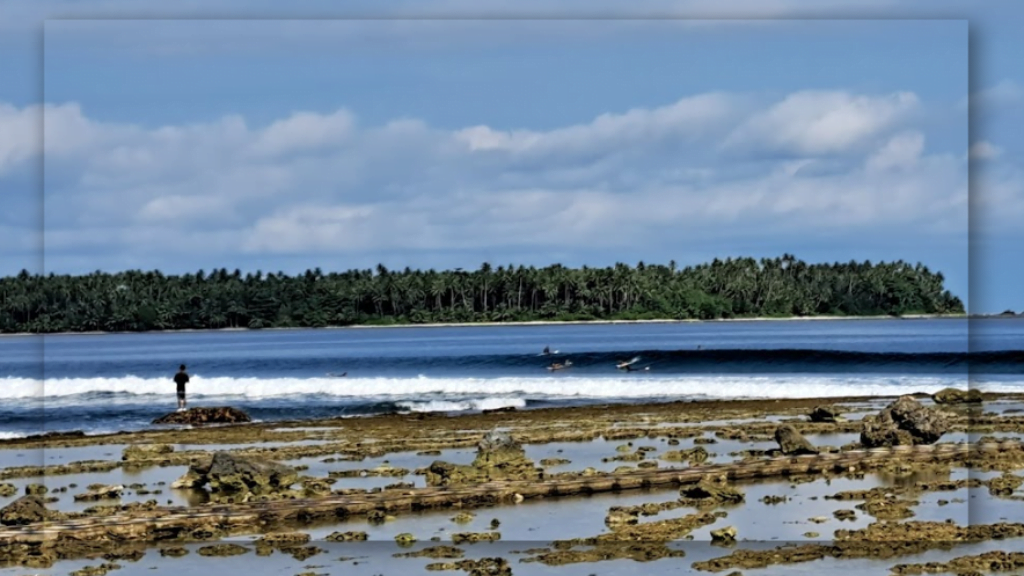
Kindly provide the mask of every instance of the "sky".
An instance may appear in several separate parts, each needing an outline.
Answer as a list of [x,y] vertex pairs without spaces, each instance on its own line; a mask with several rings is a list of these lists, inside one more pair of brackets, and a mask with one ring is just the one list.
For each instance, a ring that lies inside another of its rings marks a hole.
[[81,273],[141,268],[176,273],[223,267],[295,273],[310,268],[476,268],[480,263],[607,266],[617,261],[692,264],[730,256],[775,257],[787,252],[810,262],[904,260],[938,269],[972,312],[1021,311],[1024,174],[1021,167],[1024,71],[1012,55],[1021,48],[1012,31],[1024,23],[1024,11],[1011,2],[817,1],[642,2],[638,4],[462,2],[349,4],[344,11],[325,2],[194,2],[13,0],[0,10],[0,131],[0,192],[8,209],[0,212],[0,275],[29,272]]

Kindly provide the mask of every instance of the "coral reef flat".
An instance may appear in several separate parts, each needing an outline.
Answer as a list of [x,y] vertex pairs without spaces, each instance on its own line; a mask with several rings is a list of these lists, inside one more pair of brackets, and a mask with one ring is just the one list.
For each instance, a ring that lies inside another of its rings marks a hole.
[[637,572],[777,574],[799,566],[820,574],[856,573],[903,574],[1014,571],[1024,566],[1024,419],[1021,395],[988,393],[978,396],[924,395],[759,401],[695,401],[445,414],[433,413],[287,421],[163,426],[117,434],[66,434],[0,440],[0,574],[150,574],[155,569],[187,574],[226,570],[258,574],[396,574],[432,571],[472,574],[624,574]]

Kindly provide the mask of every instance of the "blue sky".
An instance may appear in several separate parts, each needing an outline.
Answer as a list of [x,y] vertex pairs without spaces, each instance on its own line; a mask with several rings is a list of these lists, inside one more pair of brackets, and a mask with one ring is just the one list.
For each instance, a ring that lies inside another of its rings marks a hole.
[[[476,267],[480,262],[605,265],[625,261],[697,263],[718,256],[773,256],[788,252],[810,261],[918,260],[946,274],[949,287],[979,313],[1020,308],[1020,218],[1024,213],[1020,126],[1024,79],[1009,53],[1017,47],[1009,31],[1023,19],[1013,3],[987,2],[961,7],[951,2],[723,2],[712,12],[691,2],[653,2],[634,6],[637,15],[775,18],[761,21],[428,21],[44,20],[49,17],[299,17],[373,15],[369,6],[332,14],[324,3],[300,2],[289,7],[224,1],[167,8],[151,3],[34,2],[17,1],[0,9],[6,58],[1,62],[0,116],[0,188],[11,207],[0,220],[0,274],[40,270],[38,217],[45,188],[47,273],[155,267],[169,273],[215,267],[295,271],[311,267]],[[443,3],[414,9],[437,16],[551,15],[552,7]],[[46,101],[45,187],[40,180],[40,101]],[[559,16],[588,16],[602,8],[565,3]],[[968,166],[971,173],[973,250],[968,254]],[[410,5],[392,4],[377,14],[412,15]],[[884,16],[951,20],[851,20]],[[777,20],[829,16],[837,21]]]

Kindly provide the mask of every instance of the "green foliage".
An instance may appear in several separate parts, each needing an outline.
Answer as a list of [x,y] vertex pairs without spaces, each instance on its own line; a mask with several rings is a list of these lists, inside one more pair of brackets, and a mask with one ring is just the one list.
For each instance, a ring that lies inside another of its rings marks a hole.
[[326,274],[318,268],[297,276],[218,270],[173,276],[136,270],[114,274],[97,272],[82,276],[33,276],[24,271],[16,277],[0,278],[0,332],[142,331],[176,329],[309,327],[470,322],[673,319],[703,319],[827,315],[844,316],[964,313],[962,301],[944,289],[944,277],[920,264],[857,262],[809,265],[786,254],[774,259],[732,258],[684,268],[639,263],[635,268],[621,263],[612,267],[571,269],[558,265],[542,268],[483,265],[478,271],[422,271],[354,270]]

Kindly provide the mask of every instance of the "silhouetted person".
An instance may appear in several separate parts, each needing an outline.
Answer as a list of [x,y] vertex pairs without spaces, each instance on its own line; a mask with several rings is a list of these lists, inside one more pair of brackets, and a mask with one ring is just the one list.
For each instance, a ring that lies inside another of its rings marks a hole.
[[186,371],[186,367],[183,363],[174,377],[174,380],[176,384],[177,392],[178,411],[184,411],[186,408],[186,385],[190,379],[188,374]]

